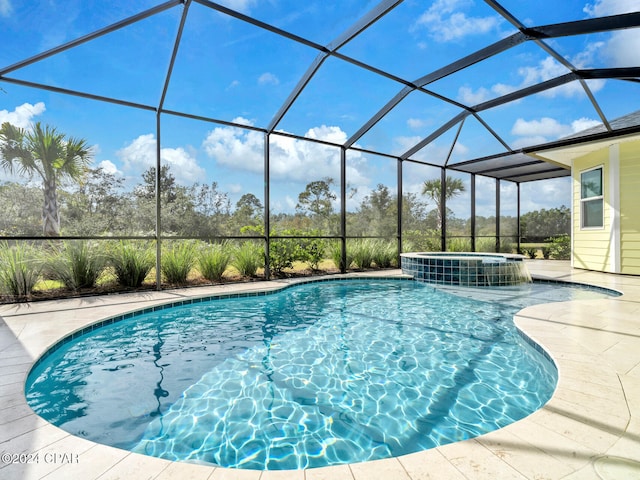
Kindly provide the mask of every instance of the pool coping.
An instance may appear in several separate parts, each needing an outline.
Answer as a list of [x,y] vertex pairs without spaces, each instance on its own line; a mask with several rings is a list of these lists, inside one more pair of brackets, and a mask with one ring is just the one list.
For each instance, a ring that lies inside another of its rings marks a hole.
[[[260,291],[273,291],[308,279],[217,286],[157,292],[147,292],[0,306],[0,453],[25,453],[38,456],[37,463],[0,464],[0,477],[22,479],[93,478],[204,479],[331,479],[336,480],[449,478],[453,479],[482,478],[605,478],[611,472],[625,471],[640,476],[640,319],[640,278],[610,275],[571,269],[566,262],[526,262],[535,278],[593,285],[625,292],[622,297],[539,305],[523,309],[514,317],[517,327],[550,354],[559,369],[558,389],[542,409],[511,425],[476,438],[404,456],[362,463],[295,471],[263,471],[239,470],[162,460],[98,444],[73,436],[35,415],[24,400],[24,382],[35,361],[52,345],[67,335],[105,318],[163,304],[215,295],[256,294]],[[329,276],[315,279],[404,277],[400,270]]]

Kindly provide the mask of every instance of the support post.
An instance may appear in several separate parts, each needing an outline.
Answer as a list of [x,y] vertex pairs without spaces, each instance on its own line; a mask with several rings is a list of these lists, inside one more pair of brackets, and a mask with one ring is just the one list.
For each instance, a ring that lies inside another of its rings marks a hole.
[[397,231],[397,260],[399,266],[400,264],[400,255],[402,252],[402,236],[403,214],[403,162],[401,158],[397,158],[397,163]]
[[156,245],[156,290],[161,290],[161,234],[162,230],[161,213],[161,127],[160,110],[156,114],[156,153],[155,190],[155,199],[156,229],[155,233]]
[[446,251],[446,228],[447,224],[446,217],[446,187],[447,189],[446,180],[446,169],[443,167],[441,167],[441,182],[440,203],[441,231],[441,251],[444,252]]
[[270,134],[265,132],[264,141],[264,217],[263,221],[264,229],[264,256],[265,260],[264,269],[265,279],[270,280]]
[[517,195],[517,233],[516,231],[517,237],[517,253],[521,253],[521,222],[520,224],[521,218],[521,201],[520,182],[516,183]]
[[340,153],[340,230],[341,254],[340,269],[341,273],[345,273],[347,269],[348,265],[346,265],[347,258],[346,231],[346,148],[341,146]]
[[471,235],[471,251],[474,252],[476,251],[476,176],[472,172],[470,181],[471,197],[471,217],[470,221]]
[[495,248],[495,252],[500,252],[500,217],[501,213],[500,202],[500,179],[496,179],[496,235],[495,239],[496,241]]

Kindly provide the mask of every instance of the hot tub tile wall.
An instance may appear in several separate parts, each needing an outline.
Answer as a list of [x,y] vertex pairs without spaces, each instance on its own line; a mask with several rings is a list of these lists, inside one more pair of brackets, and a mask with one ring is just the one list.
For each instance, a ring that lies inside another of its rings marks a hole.
[[402,255],[401,260],[401,267],[404,274],[410,275],[418,281],[446,285],[477,286],[504,286],[524,283],[522,278],[528,276],[524,262],[514,259],[498,263],[485,263],[483,258],[476,257],[462,258],[447,258],[408,256]]

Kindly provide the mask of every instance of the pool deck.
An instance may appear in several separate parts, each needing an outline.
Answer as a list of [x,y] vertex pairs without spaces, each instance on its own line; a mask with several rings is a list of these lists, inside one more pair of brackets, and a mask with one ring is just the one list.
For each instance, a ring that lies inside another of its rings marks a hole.
[[[136,309],[189,297],[243,291],[279,288],[285,281],[237,284],[166,291],[91,297],[0,306],[0,454],[38,454],[38,463],[7,463],[3,455],[0,459],[0,478],[8,480],[53,479],[113,480],[117,479],[196,480],[275,480],[279,479],[316,480],[537,479],[640,479],[640,277],[622,276],[571,269],[568,262],[535,260],[526,262],[534,277],[587,283],[615,289],[624,293],[622,297],[532,306],[520,311],[516,318],[517,325],[551,354],[559,368],[559,385],[551,400],[541,409],[516,423],[477,438],[391,459],[301,471],[263,471],[233,470],[157,459],[94,443],[71,435],[36,416],[26,403],[23,391],[27,373],[36,359],[51,345],[68,334],[100,319]],[[400,270],[382,271],[386,275],[400,275]],[[381,272],[356,274],[380,276]]]

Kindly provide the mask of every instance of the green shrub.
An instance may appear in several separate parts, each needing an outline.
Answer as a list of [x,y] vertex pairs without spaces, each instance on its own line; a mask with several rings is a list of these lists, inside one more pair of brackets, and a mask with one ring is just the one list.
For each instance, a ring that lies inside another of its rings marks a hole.
[[119,285],[126,287],[137,288],[141,286],[144,280],[155,265],[155,254],[153,248],[148,245],[141,245],[137,243],[126,241],[121,241],[111,248],[108,257],[109,264],[113,267]]
[[27,299],[32,292],[34,287],[38,281],[42,268],[42,262],[39,260],[35,249],[27,244],[23,243],[19,243],[13,247],[9,247],[8,243],[5,242],[0,245],[0,288],[6,295],[11,295],[17,299]]
[[251,241],[246,241],[234,249],[232,264],[239,272],[243,276],[255,277],[258,269],[259,268],[264,266],[264,250],[258,245]]
[[417,252],[421,251],[430,252],[437,252],[441,250],[441,239],[439,230],[430,229],[425,231],[419,230],[403,230],[403,252]]
[[293,267],[293,262],[297,260],[300,256],[299,253],[300,247],[297,245],[298,239],[274,239],[270,241],[269,254],[270,269],[273,274],[277,276],[282,276],[284,269],[291,268]]
[[[270,267],[272,272],[277,275],[281,275],[284,269],[293,267],[293,262],[299,261],[308,263],[312,270],[317,270],[320,262],[324,259],[327,247],[327,243],[325,239],[309,238],[307,237],[321,234],[318,230],[313,230],[285,229],[277,235],[285,236],[298,237],[299,238],[283,238],[270,240]],[[272,232],[272,236],[276,236],[276,232]]]
[[537,248],[534,247],[530,248],[523,248],[521,253],[527,256],[531,259],[535,259],[537,255]]
[[371,268],[373,262],[376,243],[369,239],[359,239],[347,243],[347,251],[351,250],[353,257],[353,264],[357,267],[355,268],[364,269]]
[[476,237],[476,252],[485,252],[492,253],[496,252],[496,244],[495,237]]
[[387,242],[380,240],[382,241],[375,242],[375,247],[373,253],[373,263],[380,268],[389,268],[397,265],[397,247],[395,242]]
[[210,281],[221,281],[225,272],[231,261],[231,251],[230,246],[226,243],[225,243],[208,246],[201,249],[198,254],[197,259],[198,268],[203,277]]
[[549,247],[550,246],[544,246],[540,248],[544,259],[550,259],[551,251]]
[[416,244],[412,240],[404,238],[403,236],[402,243],[402,252],[414,252],[418,251],[416,247]]
[[500,253],[513,253],[515,248],[514,243],[508,240],[502,239],[500,242]]
[[[329,248],[330,259],[334,262],[335,267],[342,270],[342,246],[341,242],[332,242]],[[344,266],[345,270],[351,267],[351,265],[353,262],[353,254],[351,249],[347,248],[346,253],[346,265]]]
[[566,234],[554,236],[546,240],[547,242],[551,242],[548,248],[550,256],[555,259],[562,260],[566,260],[570,259],[571,253],[571,237]]
[[167,283],[175,285],[183,285],[187,283],[187,278],[190,272],[195,265],[196,261],[196,244],[192,242],[177,242],[163,249],[161,261],[161,271]]
[[[320,263],[325,257],[328,245],[326,239],[314,238],[307,239],[301,239],[299,242],[299,256],[298,260],[308,263],[310,267],[313,271],[317,271]],[[320,231],[314,230],[305,233],[309,235],[318,235]]]
[[451,238],[447,239],[447,252],[467,252],[471,251],[471,240],[468,238],[461,238],[455,237],[457,238]]
[[98,244],[92,244],[86,241],[64,241],[59,252],[49,259],[46,263],[46,268],[48,275],[52,278],[60,281],[68,288],[75,290],[83,288],[91,288],[95,286],[96,282],[105,268],[106,264],[106,257],[99,249]]

